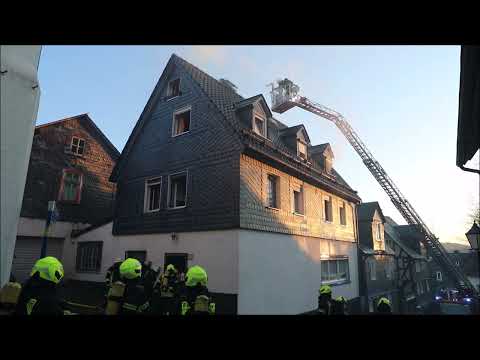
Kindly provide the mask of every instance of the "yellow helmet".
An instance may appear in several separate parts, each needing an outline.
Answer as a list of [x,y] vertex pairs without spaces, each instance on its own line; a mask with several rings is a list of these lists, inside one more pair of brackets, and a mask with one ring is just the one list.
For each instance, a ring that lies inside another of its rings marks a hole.
[[324,285],[320,287],[319,291],[320,295],[328,295],[330,294],[331,296],[332,291],[330,286],[328,285]]
[[39,272],[40,278],[58,284],[64,276],[64,271],[63,266],[59,260],[54,257],[49,256],[38,260],[35,264],[30,274],[32,276]]
[[174,265],[170,264],[168,265],[167,265],[166,269],[167,273],[169,271],[177,272],[176,267],[175,269]]
[[197,265],[188,269],[186,276],[185,286],[192,287],[197,285],[198,284],[205,286],[207,285],[208,277],[206,271],[201,267]]
[[141,275],[142,266],[140,262],[136,259],[132,258],[127,258],[120,266],[120,277],[132,280],[131,279],[139,278]]
[[391,304],[390,305],[390,300],[384,297],[383,297],[379,299],[377,306],[381,306],[379,305],[384,304],[390,306]]

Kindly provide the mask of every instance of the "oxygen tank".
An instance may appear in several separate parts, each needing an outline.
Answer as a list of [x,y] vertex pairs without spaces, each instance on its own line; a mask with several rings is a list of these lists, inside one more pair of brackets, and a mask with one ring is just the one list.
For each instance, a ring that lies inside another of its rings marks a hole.
[[116,281],[118,282],[113,283],[109,291],[107,298],[107,305],[105,311],[105,315],[117,315],[120,310],[120,302],[124,295],[125,289],[125,284],[122,282]]

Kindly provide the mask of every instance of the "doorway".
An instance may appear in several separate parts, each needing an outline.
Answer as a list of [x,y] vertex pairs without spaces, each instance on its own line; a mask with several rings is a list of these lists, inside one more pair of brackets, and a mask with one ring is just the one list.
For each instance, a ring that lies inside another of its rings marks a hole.
[[186,253],[166,253],[165,256],[164,269],[166,269],[167,265],[171,264],[175,266],[175,267],[179,272],[180,273],[186,273],[188,261],[188,254]]

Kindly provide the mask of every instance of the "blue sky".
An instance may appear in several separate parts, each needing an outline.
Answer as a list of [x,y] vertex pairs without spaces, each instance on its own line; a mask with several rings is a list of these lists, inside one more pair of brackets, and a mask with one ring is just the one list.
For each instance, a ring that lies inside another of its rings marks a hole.
[[[39,69],[41,96],[37,125],[82,113],[88,113],[121,152],[171,54],[176,53],[216,78],[226,78],[233,82],[242,96],[248,97],[261,93],[269,100],[267,84],[281,77],[288,77],[300,86],[302,93],[310,99],[335,109],[346,117],[373,154],[434,233],[443,241],[466,242],[464,234],[469,227],[466,217],[478,198],[478,175],[461,171],[455,166],[460,62],[460,47],[456,46],[44,46],[42,52]],[[363,201],[379,201],[384,213],[400,223],[404,223],[398,212],[343,136],[333,124],[297,108],[275,117],[290,126],[303,123],[306,127],[313,145],[329,141],[335,154],[335,167],[353,188],[358,191]],[[478,154],[467,166],[477,162]]]

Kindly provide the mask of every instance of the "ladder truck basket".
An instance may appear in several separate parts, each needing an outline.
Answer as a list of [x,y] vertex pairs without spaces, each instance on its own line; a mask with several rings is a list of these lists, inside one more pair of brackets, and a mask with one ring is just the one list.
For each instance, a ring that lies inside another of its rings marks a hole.
[[278,80],[271,84],[272,88],[271,93],[272,110],[278,113],[282,113],[297,105],[294,102],[298,99],[299,86],[295,85],[293,82],[286,78],[282,80]]

